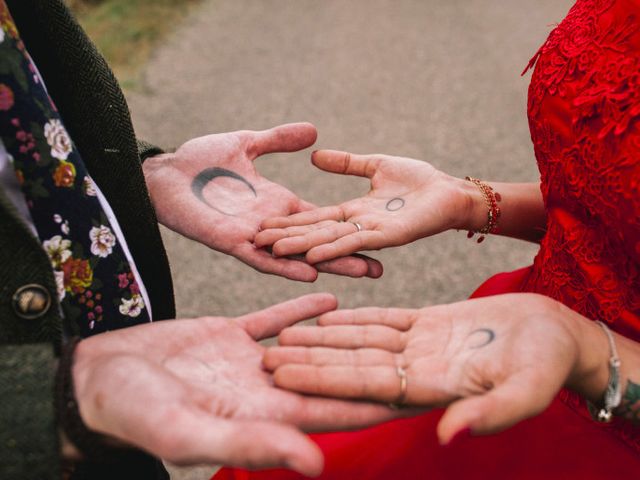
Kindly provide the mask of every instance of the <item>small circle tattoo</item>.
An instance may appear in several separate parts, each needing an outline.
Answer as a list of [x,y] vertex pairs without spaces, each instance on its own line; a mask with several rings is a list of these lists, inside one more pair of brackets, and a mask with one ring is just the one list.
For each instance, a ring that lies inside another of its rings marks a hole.
[[405,203],[404,199],[396,197],[388,201],[386,205],[386,209],[389,211],[396,211],[404,207]]

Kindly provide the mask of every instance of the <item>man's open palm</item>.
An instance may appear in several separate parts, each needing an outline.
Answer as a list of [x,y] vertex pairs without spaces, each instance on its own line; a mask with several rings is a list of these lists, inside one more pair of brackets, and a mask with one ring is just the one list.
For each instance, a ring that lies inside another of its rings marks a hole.
[[285,216],[315,208],[287,189],[262,177],[255,168],[253,161],[261,155],[277,152],[294,152],[308,147],[315,142],[317,135],[315,127],[307,123],[284,125],[263,131],[242,131],[204,136],[186,142],[173,154],[165,154],[147,159],[143,167],[150,194],[160,222],[175,231],[219,251],[232,255],[261,272],[274,274],[301,281],[314,281],[320,271],[357,277],[364,276],[379,277],[383,269],[377,261],[356,257],[342,258],[312,266],[301,260],[289,258],[274,258],[267,248],[256,248],[253,242],[262,221],[268,218]]
[[248,467],[286,466],[308,475],[318,474],[322,467],[322,456],[317,446],[294,427],[311,430],[355,428],[390,419],[395,415],[386,407],[372,404],[306,397],[274,387],[271,375],[262,368],[264,349],[257,341],[277,334],[285,327],[301,320],[319,315],[336,307],[335,297],[327,294],[312,294],[234,319],[210,317],[148,324],[111,332],[82,341],[78,346],[73,372],[80,412],[88,427],[145,450],[168,461],[179,464],[216,463]]

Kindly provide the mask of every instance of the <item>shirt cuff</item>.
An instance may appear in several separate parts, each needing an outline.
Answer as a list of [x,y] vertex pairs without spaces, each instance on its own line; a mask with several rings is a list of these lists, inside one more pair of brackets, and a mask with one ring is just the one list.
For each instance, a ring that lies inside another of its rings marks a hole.
[[158,154],[164,153],[164,150],[157,146],[148,142],[141,140],[137,140],[138,149],[138,153],[142,164],[148,158],[154,156]]
[[56,359],[52,344],[39,344],[8,346],[0,346],[0,394],[2,398],[0,409],[0,477],[4,480],[31,478],[51,480],[60,478],[60,450],[58,430],[56,424],[54,402],[54,384]]

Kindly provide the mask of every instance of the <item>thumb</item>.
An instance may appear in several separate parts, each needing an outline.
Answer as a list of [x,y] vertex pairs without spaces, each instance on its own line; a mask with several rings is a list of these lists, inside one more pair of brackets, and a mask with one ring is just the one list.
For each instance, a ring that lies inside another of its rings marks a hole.
[[331,150],[318,150],[312,154],[312,163],[317,167],[328,172],[365,177],[372,178],[376,171],[381,160],[380,156],[374,155],[360,155],[352,154],[347,152]]
[[228,421],[229,430],[220,452],[220,458],[228,465],[252,469],[258,469],[282,467],[297,471],[303,475],[313,477],[319,476],[322,472],[324,460],[320,448],[307,436],[293,427],[283,424],[273,422],[239,421]]
[[543,382],[530,379],[526,381],[522,377],[510,379],[486,393],[465,398],[457,401],[450,405],[438,424],[437,431],[438,437],[441,444],[448,444],[456,434],[468,429],[475,434],[488,434],[501,431],[519,422],[542,412],[551,402],[559,388],[546,390],[540,387]]
[[283,302],[259,311],[250,313],[237,318],[236,321],[256,342],[279,334],[281,330],[303,320],[315,317],[337,308],[337,300],[334,295],[326,293],[313,293]]
[[317,130],[315,126],[309,123],[303,122],[280,125],[264,131],[250,132],[251,140],[249,150],[249,154],[252,159],[265,154],[279,152],[293,152],[301,150],[314,144],[317,138]]

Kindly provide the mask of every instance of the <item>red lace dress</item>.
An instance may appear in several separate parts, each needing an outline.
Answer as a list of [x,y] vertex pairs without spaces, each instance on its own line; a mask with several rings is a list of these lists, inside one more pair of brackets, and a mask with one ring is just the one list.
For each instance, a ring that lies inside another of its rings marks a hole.
[[[604,320],[614,330],[640,342],[640,0],[579,0],[531,61],[527,69],[535,67],[529,90],[528,115],[548,218],[547,231],[532,267],[492,277],[474,293],[474,297],[511,292],[538,292],[558,300],[591,319]],[[472,478],[503,479],[576,478],[587,479],[640,478],[640,427],[619,419],[605,426],[591,420],[580,397],[564,390],[544,413],[495,436],[457,438],[449,447],[439,447],[434,430],[442,412],[437,410],[419,417],[397,421],[360,431],[312,436],[324,452],[326,460],[324,479],[467,479]],[[222,470],[216,479],[279,479],[300,478],[296,474],[284,470],[250,473],[240,470]]]

